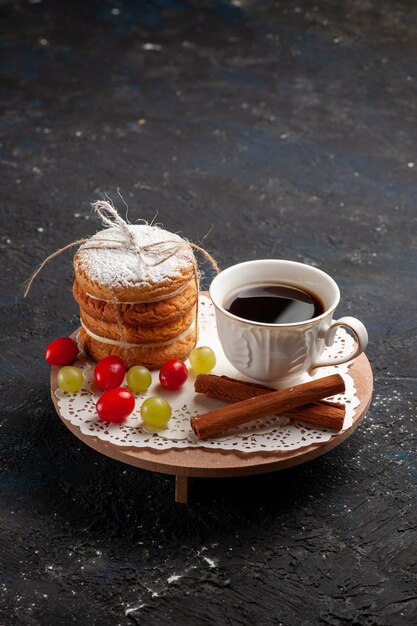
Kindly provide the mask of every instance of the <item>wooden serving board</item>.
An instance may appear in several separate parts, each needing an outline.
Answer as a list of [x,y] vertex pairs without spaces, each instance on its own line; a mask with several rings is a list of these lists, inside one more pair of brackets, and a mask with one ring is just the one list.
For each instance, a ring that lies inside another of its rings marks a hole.
[[290,451],[250,453],[202,448],[159,450],[119,446],[82,433],[78,427],[61,416],[56,395],[58,366],[53,366],[51,372],[51,396],[58,414],[68,429],[83,442],[97,451],[116,460],[147,470],[176,476],[176,489],[175,498],[177,502],[187,502],[193,477],[231,477],[265,473],[284,469],[304,463],[326,453],[346,440],[356,429],[364,418],[371,402],[373,383],[372,371],[367,357],[362,353],[350,367],[349,371],[355,382],[359,404],[351,427],[322,444],[316,444]]

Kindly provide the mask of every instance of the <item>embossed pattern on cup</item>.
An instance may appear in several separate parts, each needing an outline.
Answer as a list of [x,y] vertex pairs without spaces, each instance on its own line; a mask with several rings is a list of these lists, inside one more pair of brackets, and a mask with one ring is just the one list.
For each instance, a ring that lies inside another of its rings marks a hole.
[[321,328],[327,328],[330,322],[326,320],[319,326],[296,329],[274,328],[262,328],[236,323],[224,317],[220,312],[216,310],[216,320],[219,337],[224,351],[229,361],[242,373],[253,379],[268,381],[291,379],[299,376],[310,369],[317,356],[324,348],[324,339],[319,337]]

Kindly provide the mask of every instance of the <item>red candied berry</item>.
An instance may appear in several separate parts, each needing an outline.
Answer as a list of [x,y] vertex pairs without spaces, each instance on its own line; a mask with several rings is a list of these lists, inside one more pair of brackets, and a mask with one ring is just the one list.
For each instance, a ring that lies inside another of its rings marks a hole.
[[76,342],[71,337],[62,337],[51,342],[47,347],[45,351],[45,358],[46,362],[52,365],[58,365],[63,366],[71,364],[76,360],[79,352],[79,349]]
[[94,379],[96,386],[103,390],[109,390],[118,387],[122,384],[126,370],[124,363],[120,357],[110,355],[106,357],[98,362],[94,371]]
[[177,390],[184,384],[188,377],[188,371],[184,362],[177,359],[172,359],[163,364],[160,370],[159,377],[160,382],[163,387],[168,390]]
[[99,417],[102,421],[116,423],[121,423],[131,414],[135,406],[135,399],[132,393],[127,389],[122,387],[118,387],[105,392],[99,399],[96,404],[96,409]]

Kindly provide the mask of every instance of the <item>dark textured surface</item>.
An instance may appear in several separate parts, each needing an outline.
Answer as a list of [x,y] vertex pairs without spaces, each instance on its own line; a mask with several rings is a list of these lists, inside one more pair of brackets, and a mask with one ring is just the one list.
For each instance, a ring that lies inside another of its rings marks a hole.
[[[189,2],[174,0],[143,2],[55,1],[9,2],[1,1],[3,53],[1,144],[1,395],[0,624],[65,624],[264,624],[389,625],[417,623],[416,526],[416,323],[417,258],[416,223],[417,6],[414,1],[356,0],[341,2]],[[206,243],[223,268],[243,259],[277,256],[315,264],[335,276],[344,295],[338,312],[361,316],[370,331],[369,353],[376,380],[375,402],[362,427],[346,444],[313,463],[279,474],[255,478],[198,482],[194,503],[187,507],[173,503],[173,479],[122,466],[79,444],[54,413],[48,390],[49,372],[41,353],[52,338],[69,333],[77,324],[76,308],[71,296],[71,257],[68,253],[47,268],[25,303],[21,298],[21,284],[47,252],[98,229],[88,205],[107,191],[115,198],[117,186],[130,206],[130,218],[152,218],[158,208],[158,222],[197,241],[215,224]]]

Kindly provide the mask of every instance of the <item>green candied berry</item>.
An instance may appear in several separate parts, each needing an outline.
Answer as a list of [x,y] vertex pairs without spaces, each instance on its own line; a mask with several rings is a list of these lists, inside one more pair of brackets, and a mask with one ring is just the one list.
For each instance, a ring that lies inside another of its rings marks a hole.
[[132,393],[139,393],[146,392],[152,382],[152,377],[150,371],[144,366],[137,365],[130,368],[127,374],[127,383],[128,387]]
[[80,368],[73,366],[65,366],[60,369],[58,373],[57,380],[58,384],[62,391],[69,393],[77,393],[81,389],[84,379],[82,371]]
[[147,428],[162,429],[167,425],[172,413],[170,405],[167,400],[159,396],[155,396],[146,399],[143,403],[140,410],[141,416],[144,424]]

